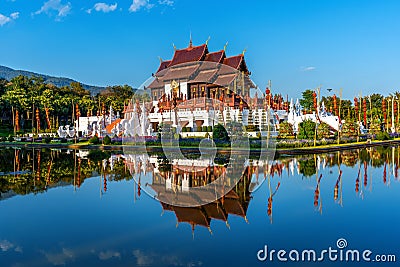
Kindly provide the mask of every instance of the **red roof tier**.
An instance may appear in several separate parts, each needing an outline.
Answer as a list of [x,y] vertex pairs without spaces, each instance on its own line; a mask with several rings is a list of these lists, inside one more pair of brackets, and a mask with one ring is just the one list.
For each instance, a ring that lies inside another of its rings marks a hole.
[[210,227],[210,223],[211,219],[206,216],[202,210],[198,208],[182,207],[177,207],[177,206],[173,208],[173,209],[176,215],[178,222],[186,222],[192,225],[193,226],[198,225],[206,227]]
[[225,51],[223,50],[215,52],[209,53],[208,53],[205,58],[204,61],[209,61],[218,63],[222,63],[224,58],[225,58]]
[[228,215],[224,210],[222,206],[222,204],[215,202],[204,205],[203,207],[205,210],[209,218],[219,219],[220,220],[227,221]]
[[[252,85],[251,80],[247,77],[250,73],[245,62],[244,55],[241,54],[227,58],[224,50],[209,53],[208,50],[207,44],[203,44],[198,46],[192,46],[190,42],[189,47],[183,49],[175,50],[172,60],[162,61],[156,73],[158,80],[153,81],[147,88],[161,88],[164,82],[172,80],[185,80],[193,82],[204,82],[215,83],[223,86],[227,86],[233,81],[236,76],[230,74],[238,74],[238,71],[246,73],[245,82],[248,84]],[[218,70],[216,72],[210,70]]]
[[196,46],[192,46],[184,49],[178,50],[175,51],[173,58],[168,66],[169,67],[179,64],[188,62],[199,61],[203,59],[208,52],[208,49],[206,44],[202,44],[204,45]]
[[167,68],[168,66],[171,62],[171,60],[167,60],[169,61],[163,61],[161,62],[159,67],[157,71],[155,72],[157,73]]
[[244,217],[246,216],[246,212],[243,207],[239,200],[235,199],[225,198],[224,201],[224,205],[225,211],[229,214],[237,215],[240,216]]
[[229,57],[224,59],[224,64],[229,66],[235,69],[239,69],[241,63],[243,59],[243,55],[241,53],[241,55]]

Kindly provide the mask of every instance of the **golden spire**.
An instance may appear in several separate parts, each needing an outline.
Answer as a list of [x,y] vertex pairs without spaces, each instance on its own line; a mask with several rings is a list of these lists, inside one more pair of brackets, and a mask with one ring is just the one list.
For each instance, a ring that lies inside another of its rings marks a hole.
[[161,64],[163,61],[161,57],[159,55],[158,57]]
[[223,50],[226,51],[227,46],[228,44],[228,40],[224,46]]
[[172,44],[175,51],[177,50],[177,49],[174,43]]
[[208,43],[211,37],[209,36],[205,43],[207,46],[208,44]]
[[247,48],[245,48],[242,52],[243,57],[244,55],[247,50]]
[[192,35],[190,31],[190,38],[189,47],[192,47]]

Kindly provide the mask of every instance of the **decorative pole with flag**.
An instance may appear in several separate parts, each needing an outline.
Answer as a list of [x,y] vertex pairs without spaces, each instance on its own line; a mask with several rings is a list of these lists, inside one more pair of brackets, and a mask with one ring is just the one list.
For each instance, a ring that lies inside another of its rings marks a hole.
[[19,112],[20,111],[16,110],[15,115],[15,130],[18,131],[20,130],[19,119]]
[[358,121],[358,119],[359,115],[358,117],[359,112],[358,99],[356,96],[354,99],[355,115],[355,120]]
[[75,107],[75,112],[76,116],[77,124],[76,134],[79,135],[79,119],[81,114],[80,113],[78,102]]
[[384,127],[386,130],[387,126],[386,128],[387,123],[387,119],[386,106],[386,102],[384,98],[383,97],[382,104],[383,117],[384,121]]
[[333,100],[334,110],[335,114],[334,115],[338,116],[338,111],[337,102],[337,98],[335,94],[333,96]]
[[392,122],[391,129],[392,133],[396,132],[395,131],[395,116],[394,118],[395,114],[394,116],[395,112],[394,111],[395,99],[393,95],[392,100],[392,105],[391,114],[392,112],[391,121]]
[[314,138],[314,146],[316,146],[317,130],[318,111],[317,96],[316,92],[314,91],[312,95],[313,97],[313,104],[315,112],[316,119],[315,121]]
[[359,126],[360,121],[359,110],[359,104],[358,99],[356,96],[354,99],[355,113],[355,115],[357,127],[357,142],[359,141],[360,129],[360,124]]
[[37,107],[36,112],[36,118],[37,128],[37,132],[38,134],[41,128],[40,127],[40,117],[39,110]]
[[[341,110],[342,94],[342,88],[340,88],[339,95],[339,101],[338,116],[339,122],[338,139],[338,144],[340,144],[340,137],[342,124],[341,121]],[[339,167],[340,169],[340,164]]]
[[317,96],[316,92],[314,91],[312,95],[313,97],[313,106],[316,113],[317,115],[317,100],[316,96]]
[[49,108],[45,107],[46,120],[47,124],[49,130],[51,130],[51,124],[49,116]]
[[367,127],[367,105],[365,97],[363,100],[363,112],[364,126]]

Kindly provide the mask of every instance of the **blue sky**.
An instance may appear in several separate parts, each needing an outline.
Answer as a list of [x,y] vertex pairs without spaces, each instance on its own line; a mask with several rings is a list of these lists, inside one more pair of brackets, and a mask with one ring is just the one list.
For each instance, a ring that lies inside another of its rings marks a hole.
[[58,76],[70,77],[87,84],[102,85],[127,84],[139,87],[158,67],[160,55],[163,59],[170,59],[173,54],[173,43],[179,48],[187,47],[191,31],[194,45],[203,44],[210,35],[209,50],[220,50],[228,42],[227,55],[240,54],[246,48],[246,60],[254,82],[264,90],[268,80],[272,80],[273,91],[295,97],[300,96],[301,91],[321,85],[323,94],[327,94],[326,88],[343,89],[343,97],[351,98],[361,93],[365,95],[376,92],[387,93],[400,89],[400,15],[400,1],[354,1],[350,0],[322,1],[283,0],[267,1],[238,1],[138,0],[87,0],[83,1],[71,0],[0,0],[0,65]]

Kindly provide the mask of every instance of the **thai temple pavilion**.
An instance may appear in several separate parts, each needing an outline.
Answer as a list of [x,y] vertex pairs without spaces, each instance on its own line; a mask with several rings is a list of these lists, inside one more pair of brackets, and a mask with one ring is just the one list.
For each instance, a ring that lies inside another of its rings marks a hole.
[[[207,44],[203,44],[199,46],[193,46],[191,40],[187,48],[176,50],[171,60],[161,61],[158,69],[155,75],[155,79],[148,87],[151,91],[153,101],[160,101],[164,95],[171,100],[175,97],[179,101],[194,99],[201,97],[224,100],[229,102],[229,106],[239,108],[240,101],[239,97],[249,97],[250,87],[254,87],[249,78],[250,73],[245,62],[243,53],[235,56],[227,57],[225,53],[225,49],[214,52],[209,52]],[[171,96],[171,89],[177,81],[178,85],[178,93],[173,92]],[[173,107],[169,103],[164,103],[160,108],[167,109]]]
[[[170,124],[174,127],[181,129],[185,127],[190,130],[188,132],[200,130],[203,126],[213,126],[219,123],[224,124],[231,121],[238,121],[249,125],[248,111],[251,102],[254,109],[263,108],[263,99],[251,98],[250,90],[256,87],[250,79],[250,74],[245,59],[244,52],[234,56],[227,56],[225,51],[226,45],[221,51],[209,52],[207,43],[195,47],[190,40],[188,47],[181,49],[175,49],[172,59],[164,61],[160,60],[160,64],[151,81],[144,89],[150,97],[152,101],[151,105],[143,105],[138,102],[131,101],[125,111],[125,119],[129,120],[133,118],[135,113],[140,113],[144,108],[149,115],[145,118],[149,124],[137,122],[142,126],[140,130],[128,134],[135,135],[149,135],[156,130],[159,124]],[[261,126],[262,115],[260,111],[256,120]],[[264,121],[267,118],[264,113]],[[251,123],[255,120],[251,117]]]

